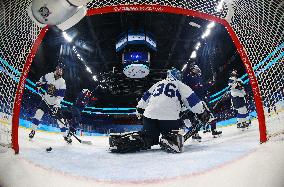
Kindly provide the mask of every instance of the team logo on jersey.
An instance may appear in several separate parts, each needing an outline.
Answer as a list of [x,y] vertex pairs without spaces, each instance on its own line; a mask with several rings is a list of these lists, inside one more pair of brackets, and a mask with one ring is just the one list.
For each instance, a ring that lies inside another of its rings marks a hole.
[[38,11],[40,14],[45,20],[46,21],[48,21],[47,17],[51,14],[50,10],[48,9],[46,5],[45,5],[41,7]]
[[49,84],[47,89],[47,93],[52,96],[54,96],[56,91],[56,89],[55,85]]

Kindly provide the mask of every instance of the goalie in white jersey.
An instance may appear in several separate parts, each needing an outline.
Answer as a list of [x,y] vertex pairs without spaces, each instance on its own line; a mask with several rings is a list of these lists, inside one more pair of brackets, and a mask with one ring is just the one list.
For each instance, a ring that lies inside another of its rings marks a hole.
[[32,130],[29,135],[30,139],[34,138],[35,132],[35,131],[40,123],[42,118],[45,113],[48,113],[56,117],[59,126],[64,138],[67,143],[71,143],[73,141],[70,137],[69,133],[67,133],[68,128],[65,124],[61,110],[61,104],[60,104],[64,97],[66,89],[66,84],[64,79],[62,78],[64,66],[63,64],[58,64],[55,71],[47,74],[41,77],[39,81],[37,83],[37,87],[39,88],[39,92],[41,92],[41,88],[46,91],[41,95],[42,99],[34,116],[32,119]]
[[[128,151],[132,151],[150,148],[153,145],[160,144],[161,148],[167,150],[173,150],[169,152],[182,152],[183,148],[183,136],[177,133],[173,135],[172,131],[178,131],[180,127],[180,121],[179,123],[181,109],[183,105],[199,116],[201,120],[206,122],[209,120],[210,116],[209,112],[205,109],[203,101],[201,101],[190,87],[181,82],[181,72],[174,68],[167,71],[167,78],[153,85],[149,90],[145,92],[143,98],[138,102],[137,109],[137,115],[140,119],[143,115],[143,130],[139,134],[141,147],[137,146],[135,148],[134,144],[129,143],[132,147],[123,150],[123,146],[120,147],[124,152]],[[113,147],[118,153],[120,151],[115,149],[119,149],[118,137],[110,137],[111,151]],[[160,141],[159,140],[160,133],[163,135]]]

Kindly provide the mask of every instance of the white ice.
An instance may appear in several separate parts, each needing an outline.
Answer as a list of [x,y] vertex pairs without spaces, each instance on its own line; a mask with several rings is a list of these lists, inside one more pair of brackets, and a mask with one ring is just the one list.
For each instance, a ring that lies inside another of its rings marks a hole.
[[[186,142],[184,152],[180,154],[175,154],[165,153],[156,146],[151,150],[136,153],[126,154],[116,154],[108,152],[108,137],[92,137],[82,136],[81,139],[93,141],[93,145],[82,145],[74,139],[72,145],[67,145],[63,140],[61,135],[52,133],[42,132],[37,132],[32,142],[28,140],[29,129],[20,128],[19,132],[20,154],[15,156],[9,151],[5,153],[0,153],[0,187],[13,186],[128,186],[136,185],[143,186],[234,186],[242,187],[255,186],[284,187],[284,136],[281,135],[265,144],[259,144],[259,136],[257,120],[253,120],[253,125],[249,130],[242,131],[233,126],[221,128],[223,135],[219,138],[214,138],[209,134],[200,134],[203,137],[202,142],[194,142],[190,140]],[[49,153],[45,152],[47,147],[51,147],[54,149]],[[279,121],[274,121],[278,123],[284,121],[282,117]]]

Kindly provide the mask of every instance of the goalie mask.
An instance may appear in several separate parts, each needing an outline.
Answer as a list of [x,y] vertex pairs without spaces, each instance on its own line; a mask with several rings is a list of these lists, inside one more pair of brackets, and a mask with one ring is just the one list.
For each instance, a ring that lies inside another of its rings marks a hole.
[[181,82],[182,77],[181,73],[178,69],[174,68],[173,68],[167,71],[167,78],[173,78],[175,80],[180,80]]

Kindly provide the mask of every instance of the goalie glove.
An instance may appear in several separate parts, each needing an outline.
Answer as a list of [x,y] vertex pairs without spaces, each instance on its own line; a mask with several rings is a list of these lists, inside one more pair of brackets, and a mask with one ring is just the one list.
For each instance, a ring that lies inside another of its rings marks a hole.
[[140,108],[137,108],[136,111],[136,115],[138,119],[141,119],[143,117],[144,109]]

